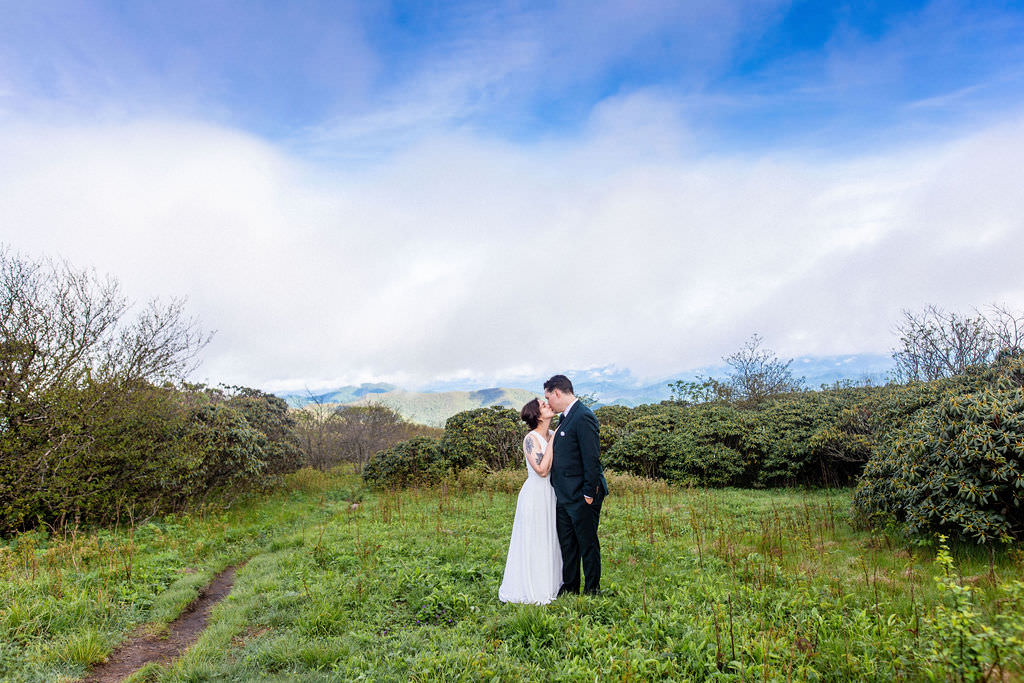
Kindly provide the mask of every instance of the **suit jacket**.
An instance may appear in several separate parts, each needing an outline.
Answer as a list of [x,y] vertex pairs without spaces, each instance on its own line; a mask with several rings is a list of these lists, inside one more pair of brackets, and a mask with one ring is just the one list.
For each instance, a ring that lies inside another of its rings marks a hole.
[[599,425],[594,412],[578,401],[571,409],[564,422],[560,422],[555,430],[553,445],[553,460],[550,477],[558,502],[564,504],[583,502],[584,495],[596,498],[607,495],[608,490],[600,461]]

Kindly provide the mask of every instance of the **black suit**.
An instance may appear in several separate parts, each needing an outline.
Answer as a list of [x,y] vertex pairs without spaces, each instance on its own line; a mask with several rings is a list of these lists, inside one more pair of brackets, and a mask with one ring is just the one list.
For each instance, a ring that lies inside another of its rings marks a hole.
[[[585,580],[584,592],[595,593],[599,590],[601,568],[600,553],[597,531],[601,505],[608,491],[600,463],[599,425],[593,411],[577,401],[556,428],[553,445],[553,461],[549,478],[556,494],[556,527],[562,554],[563,572],[561,592],[579,593],[580,587],[580,566],[581,556]],[[593,497],[593,502],[588,505],[583,496]]]

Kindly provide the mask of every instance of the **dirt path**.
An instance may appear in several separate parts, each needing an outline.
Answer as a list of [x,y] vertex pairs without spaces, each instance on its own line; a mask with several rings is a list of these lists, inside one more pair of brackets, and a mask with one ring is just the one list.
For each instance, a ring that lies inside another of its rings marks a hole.
[[107,661],[99,665],[86,677],[82,679],[83,683],[107,683],[120,681],[146,664],[153,661],[164,663],[174,659],[196,640],[205,628],[211,608],[225,598],[233,587],[236,568],[231,566],[220,573],[201,591],[197,597],[182,613],[179,617],[169,624],[166,637],[159,637],[138,632],[121,645],[108,657]]

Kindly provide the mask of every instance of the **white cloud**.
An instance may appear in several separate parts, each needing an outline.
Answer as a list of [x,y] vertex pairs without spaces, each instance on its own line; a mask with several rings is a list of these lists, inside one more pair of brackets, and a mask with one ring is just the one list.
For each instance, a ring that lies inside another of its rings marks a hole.
[[690,150],[691,133],[672,104],[653,92],[607,101],[577,140],[515,145],[464,133],[430,136],[367,169],[339,171],[303,162],[275,146],[236,131],[190,122],[153,121],[114,127],[7,125],[0,133],[0,240],[32,254],[57,254],[117,275],[132,297],[186,295],[205,325],[219,331],[196,378],[285,388],[382,378],[410,384],[443,377],[535,373],[540,377],[562,368],[617,365],[643,377],[715,362],[757,330],[780,353],[794,355],[887,350],[899,309],[931,302],[958,308],[998,300],[1024,309],[1017,259],[1024,228],[1024,198],[1013,184],[1024,149],[1024,122],[1017,120],[945,143],[842,161],[700,156]]

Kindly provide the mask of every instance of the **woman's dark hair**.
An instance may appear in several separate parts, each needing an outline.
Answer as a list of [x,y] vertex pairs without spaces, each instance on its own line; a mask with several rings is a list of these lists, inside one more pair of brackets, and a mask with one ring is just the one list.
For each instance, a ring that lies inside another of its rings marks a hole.
[[526,422],[531,429],[536,429],[539,423],[541,413],[540,408],[539,400],[536,398],[525,404],[521,411],[521,417],[524,422]]

